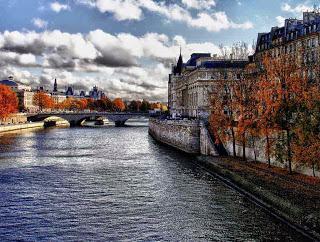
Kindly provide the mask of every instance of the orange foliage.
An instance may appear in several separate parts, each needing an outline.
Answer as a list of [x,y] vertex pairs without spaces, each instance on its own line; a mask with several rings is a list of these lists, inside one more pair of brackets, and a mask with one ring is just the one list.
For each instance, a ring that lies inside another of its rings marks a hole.
[[214,93],[212,93],[211,105],[211,110],[210,123],[211,129],[214,134],[215,138],[215,143],[220,143],[220,140],[225,141],[232,139],[233,147],[233,155],[236,156],[235,130],[234,130],[236,123],[235,117],[236,103],[235,99],[233,98],[232,91],[235,87],[234,88],[235,83],[224,81],[217,81],[214,89]]
[[54,102],[52,98],[47,94],[41,91],[40,91],[36,93],[35,93],[33,97],[33,104],[39,107],[40,109],[41,110],[51,108],[54,106]]
[[16,94],[8,87],[4,85],[0,85],[0,119],[6,118],[9,115],[13,113],[17,112],[18,108],[18,100]]
[[124,111],[126,107],[122,99],[121,98],[117,98],[113,100],[113,104],[115,109],[117,110],[115,111]]
[[88,105],[88,100],[86,99],[82,99],[68,98],[62,102],[58,104],[58,108],[60,109],[74,111],[78,111],[86,109]]

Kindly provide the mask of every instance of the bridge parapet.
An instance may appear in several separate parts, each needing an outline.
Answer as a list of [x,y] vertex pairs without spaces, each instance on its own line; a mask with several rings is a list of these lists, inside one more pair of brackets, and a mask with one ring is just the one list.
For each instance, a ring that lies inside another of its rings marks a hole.
[[52,116],[61,118],[67,120],[70,124],[72,126],[77,126],[81,125],[81,122],[87,119],[92,119],[92,118],[96,119],[102,117],[104,117],[111,121],[115,123],[116,126],[123,126],[128,119],[134,118],[145,117],[149,117],[149,113],[128,113],[124,112],[120,113],[112,112],[52,112],[48,113],[43,113],[33,114],[28,115],[28,120],[31,121],[42,121]]

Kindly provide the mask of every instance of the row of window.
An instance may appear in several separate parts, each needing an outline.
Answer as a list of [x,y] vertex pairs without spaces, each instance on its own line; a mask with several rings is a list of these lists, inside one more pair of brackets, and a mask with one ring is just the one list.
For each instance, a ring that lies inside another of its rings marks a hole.
[[241,79],[241,75],[240,73],[228,72],[222,71],[224,72],[215,72],[211,73],[207,72],[203,73],[199,73],[193,77],[195,81],[196,80],[222,80],[220,79],[229,80],[237,80]]
[[[292,43],[286,46],[282,46],[277,48],[272,49],[271,53],[273,57],[276,57],[281,55],[282,54],[288,54],[295,53],[297,50],[301,45],[301,43],[297,42],[299,43]],[[318,46],[319,44],[318,38],[314,37],[316,38],[311,38],[306,40],[302,42],[302,45],[306,48],[313,48]]]
[[[266,40],[270,39],[268,38],[263,38],[267,36],[264,36],[263,36],[261,40],[262,44],[259,45],[258,48],[259,51],[265,50],[271,48],[271,42]],[[317,25],[312,25],[316,27],[314,27],[310,26],[304,29],[304,34],[302,35],[306,35],[317,31]],[[286,35],[286,39],[287,41],[297,39],[298,37],[298,31],[294,31],[296,32],[292,32]],[[317,38],[310,38],[312,39],[308,39],[312,42],[308,42],[306,45],[309,47],[313,47],[317,45]],[[282,39],[281,37],[272,41],[272,45],[278,45],[282,44]],[[266,35],[268,36],[270,35]]]

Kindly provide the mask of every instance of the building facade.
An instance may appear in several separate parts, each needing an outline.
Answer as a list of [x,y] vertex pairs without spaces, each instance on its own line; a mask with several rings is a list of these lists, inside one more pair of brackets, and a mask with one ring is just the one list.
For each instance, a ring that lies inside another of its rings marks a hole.
[[210,115],[211,97],[214,92],[217,83],[222,81],[229,82],[233,80],[238,80],[242,77],[245,66],[248,62],[247,60],[231,59],[222,59],[215,56],[212,57],[209,53],[194,53],[188,61],[184,64],[180,53],[177,64],[172,67],[172,71],[169,75],[168,90],[168,105],[172,116],[175,117],[179,116],[184,117],[207,119]]
[[96,86],[95,85],[89,93],[89,98],[91,98],[95,100],[99,100],[105,97],[105,93],[102,91],[97,89],[99,88]]
[[309,80],[320,80],[316,73],[320,71],[319,65],[320,49],[320,13],[318,9],[311,12],[303,12],[303,19],[286,19],[283,27],[273,27],[270,32],[262,33],[258,34],[256,50],[252,60],[253,61],[258,63],[262,59],[264,55],[268,54],[272,58],[277,58],[283,56],[288,56],[297,61],[302,69],[303,67],[302,73],[307,76]]
[[31,88],[30,86],[24,85],[14,81],[14,79],[11,75],[7,80],[4,80],[0,81],[0,85],[1,84],[5,85],[11,88],[11,90],[15,92],[17,96],[19,103],[19,111],[26,112],[34,112],[38,111],[38,107],[37,106],[33,104],[33,99],[34,93]]
[[66,100],[67,97],[65,93],[63,92],[59,92],[58,90],[58,86],[56,78],[54,82],[53,91],[51,93],[51,97],[55,105],[56,104],[61,103]]

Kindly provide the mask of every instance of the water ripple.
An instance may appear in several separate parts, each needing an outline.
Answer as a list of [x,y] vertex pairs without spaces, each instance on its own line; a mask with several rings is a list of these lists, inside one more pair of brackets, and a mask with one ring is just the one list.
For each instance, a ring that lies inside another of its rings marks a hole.
[[263,212],[262,210],[197,167],[191,162],[193,158],[168,148],[159,145],[148,136],[146,127],[117,128],[111,127],[100,129],[73,128],[69,129],[55,129],[0,137],[0,171],[0,241],[7,241],[144,241],[226,241],[303,240],[300,235]]

